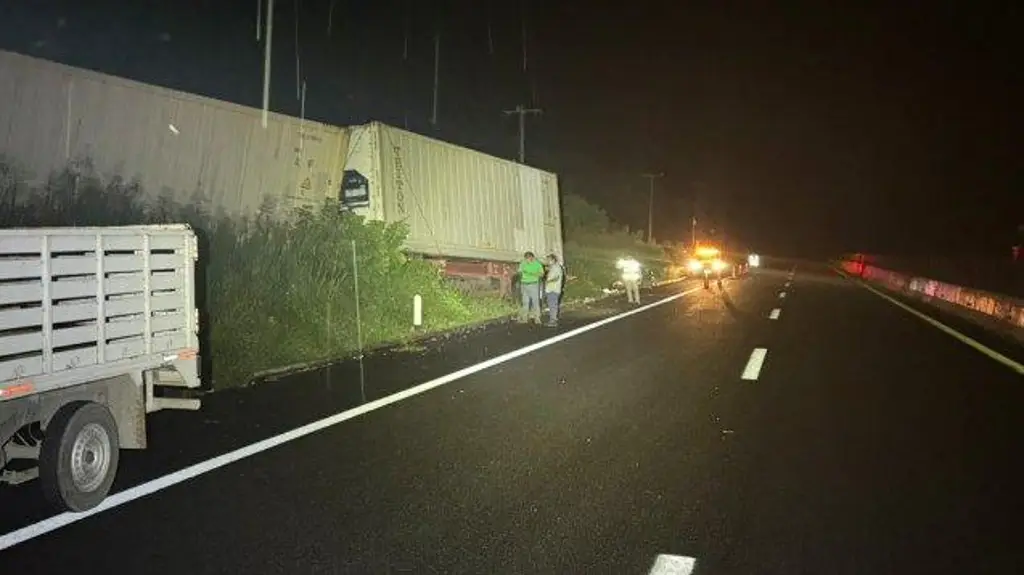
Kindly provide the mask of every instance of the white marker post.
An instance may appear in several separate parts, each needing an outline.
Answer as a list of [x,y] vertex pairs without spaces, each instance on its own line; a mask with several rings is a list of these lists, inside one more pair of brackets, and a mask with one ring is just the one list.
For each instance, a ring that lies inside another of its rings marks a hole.
[[351,240],[355,303],[356,321],[357,342],[359,353],[360,383],[361,397],[364,404],[366,403],[364,359],[363,338],[361,323],[361,310],[359,292],[359,283],[357,245],[355,240]]
[[415,294],[413,299],[413,327],[418,328],[422,326],[422,299],[421,295]]

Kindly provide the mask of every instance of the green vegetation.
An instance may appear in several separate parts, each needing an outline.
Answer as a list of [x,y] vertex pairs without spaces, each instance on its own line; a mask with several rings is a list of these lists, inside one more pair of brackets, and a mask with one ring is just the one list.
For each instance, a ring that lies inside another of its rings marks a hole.
[[568,194],[563,199],[563,217],[565,237],[565,254],[567,273],[574,278],[566,286],[566,298],[571,299],[599,296],[604,288],[610,287],[619,277],[620,273],[615,264],[618,259],[624,257],[633,257],[642,263],[646,271],[652,272],[655,280],[665,279],[669,264],[664,248],[644,242],[640,233],[632,233],[627,229],[614,226],[604,210],[576,195]]
[[[403,226],[369,222],[328,205],[315,210],[297,210],[286,220],[271,217],[275,206],[268,204],[254,217],[240,221],[209,210],[204,197],[197,192],[185,206],[165,195],[150,203],[136,183],[100,177],[88,162],[76,162],[41,185],[27,183],[0,157],[0,227],[69,226],[99,226],[173,222],[191,224],[200,238],[199,304],[204,313],[202,324],[204,373],[215,389],[244,385],[258,372],[292,365],[337,359],[352,354],[357,348],[355,280],[358,270],[359,306],[364,346],[412,340],[412,297],[419,293],[424,299],[424,325],[420,333],[440,331],[513,313],[516,305],[496,297],[466,295],[447,283],[433,264],[405,254],[400,250],[407,233]],[[640,260],[656,280],[665,277],[667,261],[663,247],[646,244],[639,235],[613,225],[604,210],[575,195],[564,197],[565,255],[570,280],[565,293],[568,300],[599,296],[620,277],[615,262],[626,255]]]
[[[67,226],[96,226],[178,222],[190,223],[200,237],[200,306],[205,311],[203,340],[204,371],[215,389],[244,385],[259,371],[297,364],[344,357],[357,349],[355,280],[357,274],[364,346],[410,340],[413,295],[423,296],[424,331],[438,331],[508,314],[515,310],[509,302],[493,297],[471,297],[460,292],[447,283],[433,264],[404,255],[400,249],[406,233],[402,226],[368,222],[327,206],[318,210],[299,210],[287,221],[270,218],[270,204],[252,219],[241,221],[210,213],[199,195],[186,207],[164,197],[147,205],[137,184],[115,179],[103,181],[88,163],[77,163],[40,185],[25,184],[8,164],[0,160],[0,227]],[[357,265],[353,266],[353,240]]]

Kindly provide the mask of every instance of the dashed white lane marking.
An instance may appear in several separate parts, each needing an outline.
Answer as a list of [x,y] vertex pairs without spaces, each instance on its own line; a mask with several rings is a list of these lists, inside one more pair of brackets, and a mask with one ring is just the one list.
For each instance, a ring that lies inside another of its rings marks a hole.
[[781,291],[779,294],[779,298],[782,299],[786,298],[786,293],[785,291]]
[[690,575],[693,571],[696,565],[696,559],[692,557],[675,555],[659,554],[648,575]]
[[765,348],[755,348],[751,354],[741,376],[741,379],[751,381],[756,381],[759,377],[760,372],[763,366],[768,350]]
[[785,288],[789,288],[791,285],[791,281],[787,281],[784,286]]
[[441,377],[415,386],[278,435],[196,464],[112,495],[94,509],[81,513],[63,513],[0,536],[0,551],[61,528],[68,525],[162,490],[246,458],[312,434],[354,418],[482,371],[609,324],[660,306],[701,290],[693,288],[632,310],[594,322],[462,369]]
[[[1024,376],[1024,364],[1012,359],[972,338],[882,292],[863,281],[858,279],[860,285],[875,294],[891,303],[923,320],[947,334],[1018,373]],[[852,280],[854,279],[842,271],[836,270],[842,276]]]
[[769,318],[773,320],[777,320],[779,317],[781,313],[781,309],[780,308],[776,308],[770,311]]

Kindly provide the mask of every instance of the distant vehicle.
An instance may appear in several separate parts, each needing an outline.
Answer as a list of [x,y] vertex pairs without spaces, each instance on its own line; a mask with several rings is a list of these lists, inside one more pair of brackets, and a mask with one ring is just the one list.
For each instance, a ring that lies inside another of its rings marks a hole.
[[703,280],[703,285],[705,289],[709,289],[712,276],[716,277],[716,281],[720,287],[723,273],[729,268],[729,264],[723,259],[721,252],[718,248],[711,246],[698,246],[695,250],[695,257],[691,259],[688,266],[691,272],[700,275]]
[[146,414],[163,409],[199,409],[200,400],[164,395],[167,388],[199,388],[198,314],[195,302],[195,265],[198,255],[195,233],[185,225],[152,226],[10,229],[0,230],[0,483],[18,485],[38,478],[46,497],[61,508],[81,512],[99,505],[107,496],[117,472],[120,448],[143,449],[147,446]]

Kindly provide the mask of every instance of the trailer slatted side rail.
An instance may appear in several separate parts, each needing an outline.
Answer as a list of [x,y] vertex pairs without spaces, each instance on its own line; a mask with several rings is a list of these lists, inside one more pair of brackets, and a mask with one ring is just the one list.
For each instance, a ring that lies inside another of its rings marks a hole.
[[169,355],[194,353],[197,347],[193,268],[195,249],[193,236],[181,234],[182,227],[163,226],[141,228],[87,229],[71,232],[67,229],[37,229],[26,232],[0,230],[0,390],[12,382],[31,383],[36,393],[79,383],[110,370],[112,363],[160,360]]

